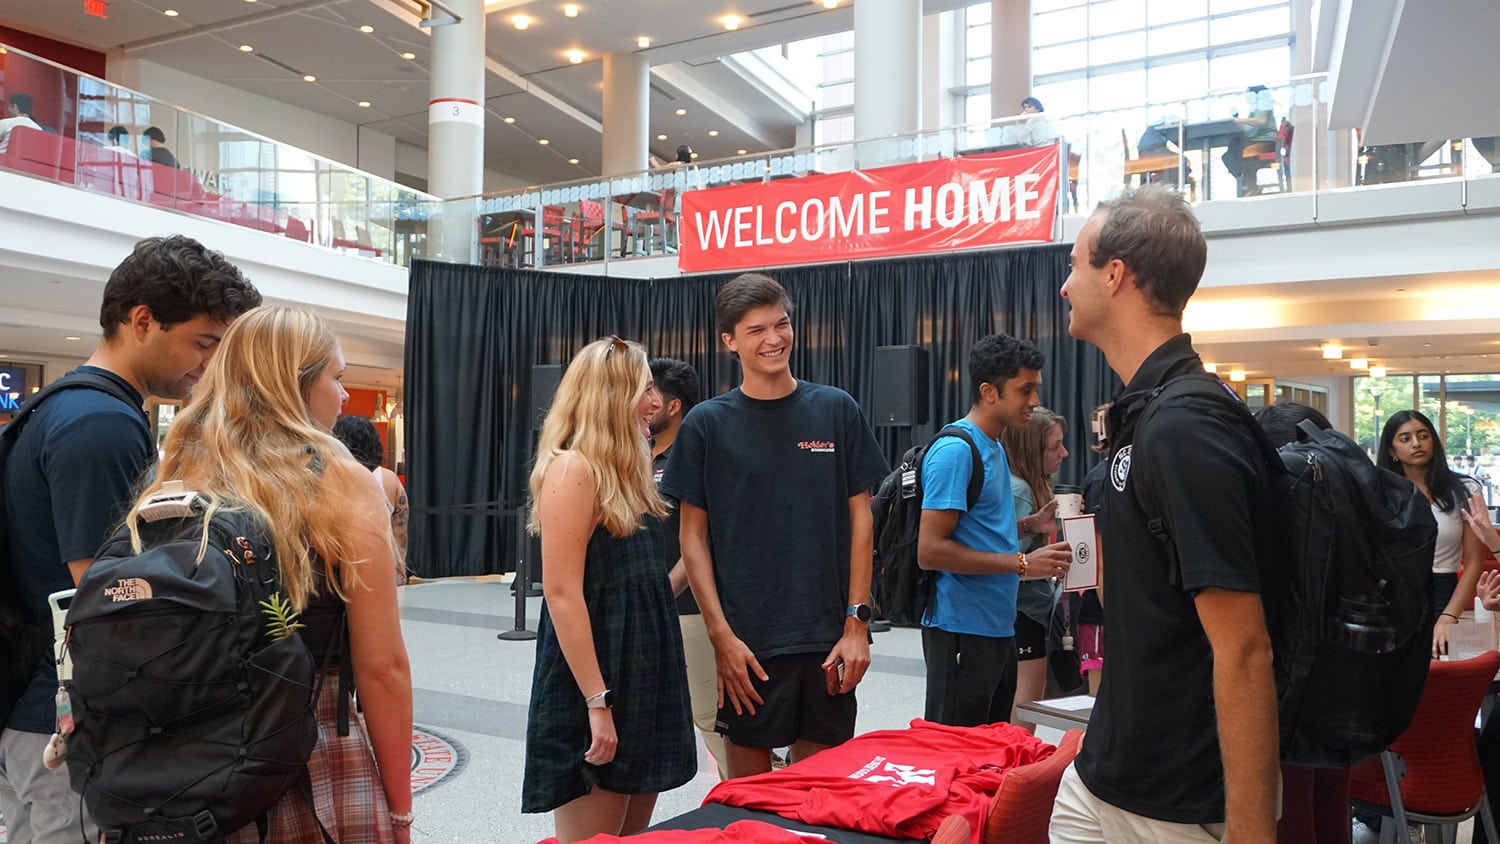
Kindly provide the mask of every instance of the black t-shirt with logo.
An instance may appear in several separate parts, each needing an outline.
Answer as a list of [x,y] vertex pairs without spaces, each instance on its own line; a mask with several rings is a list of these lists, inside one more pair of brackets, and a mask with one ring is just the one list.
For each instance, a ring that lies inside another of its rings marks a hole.
[[[1099,526],[1109,610],[1107,667],[1077,764],[1080,779],[1098,798],[1127,811],[1168,822],[1198,824],[1224,821],[1224,785],[1214,700],[1212,652],[1193,601],[1197,592],[1210,587],[1243,592],[1259,592],[1268,542],[1274,541],[1266,467],[1244,421],[1213,399],[1186,396],[1156,410],[1146,430],[1133,429],[1152,390],[1174,376],[1202,369],[1187,335],[1177,335],[1151,354],[1111,408],[1111,452],[1105,472]],[[1173,585],[1164,544],[1149,530],[1137,488],[1143,485],[1153,492],[1177,551],[1182,579]]]
[[827,651],[842,635],[847,604],[866,601],[868,596],[848,597],[850,529],[848,499],[876,485],[889,470],[867,421],[852,397],[836,388],[801,381],[790,395],[776,400],[753,400],[737,389],[695,406],[684,420],[673,445],[662,482],[664,495],[706,510],[718,597],[730,626],[757,657]]

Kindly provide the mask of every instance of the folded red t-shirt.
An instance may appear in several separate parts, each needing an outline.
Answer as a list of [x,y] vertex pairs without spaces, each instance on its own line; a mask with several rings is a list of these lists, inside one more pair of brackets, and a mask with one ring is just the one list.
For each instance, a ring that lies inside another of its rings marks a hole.
[[[777,826],[759,821],[743,820],[732,823],[723,829],[681,830],[668,830],[644,832],[624,838],[614,835],[602,834],[590,837],[580,844],[603,844],[607,842],[622,842],[646,844],[808,844],[809,839]],[[539,844],[559,844],[558,839],[549,838]]]

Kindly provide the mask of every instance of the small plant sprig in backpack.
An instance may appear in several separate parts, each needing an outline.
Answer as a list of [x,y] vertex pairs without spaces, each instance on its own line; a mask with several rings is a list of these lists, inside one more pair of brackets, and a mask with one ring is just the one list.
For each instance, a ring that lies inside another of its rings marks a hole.
[[259,602],[262,612],[267,618],[266,633],[273,642],[287,638],[306,626],[299,621],[299,615],[280,593],[275,593],[265,600]]

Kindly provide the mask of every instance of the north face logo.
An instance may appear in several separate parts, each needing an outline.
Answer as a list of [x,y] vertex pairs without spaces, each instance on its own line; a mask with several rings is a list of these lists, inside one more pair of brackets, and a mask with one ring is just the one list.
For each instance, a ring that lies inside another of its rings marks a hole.
[[125,578],[117,581],[114,586],[105,587],[103,591],[105,596],[116,602],[128,602],[149,599],[154,596],[149,582],[141,578]]

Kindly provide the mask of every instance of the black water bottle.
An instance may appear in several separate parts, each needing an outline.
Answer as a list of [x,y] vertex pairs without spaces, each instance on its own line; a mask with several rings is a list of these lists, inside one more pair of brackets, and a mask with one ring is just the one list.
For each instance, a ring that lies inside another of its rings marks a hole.
[[1381,654],[1394,650],[1397,644],[1397,633],[1390,603],[1382,594],[1386,583],[1382,580],[1370,595],[1341,595],[1335,618],[1335,623],[1339,638],[1343,645],[1351,650],[1362,653]]

